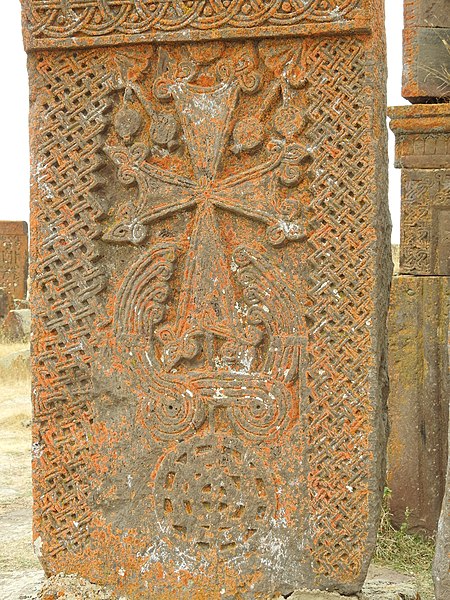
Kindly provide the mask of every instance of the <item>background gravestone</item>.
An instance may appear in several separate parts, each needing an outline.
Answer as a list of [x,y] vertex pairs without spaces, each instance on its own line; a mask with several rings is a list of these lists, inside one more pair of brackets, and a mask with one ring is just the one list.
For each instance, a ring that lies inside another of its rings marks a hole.
[[385,329],[390,271],[386,184],[385,81],[382,2],[360,0],[248,3],[106,1],[45,3],[24,1],[24,32],[30,63],[32,150],[34,396],[34,541],[47,573],[75,573],[134,598],[254,599],[308,587],[353,592],[361,589],[374,547],[383,485],[386,392]]
[[450,17],[448,0],[404,0],[403,65],[403,81],[402,96],[414,103],[427,102],[431,100],[450,99]]
[[[28,260],[28,227],[26,222],[0,221],[0,289],[4,290],[1,295],[0,306],[8,310],[13,308],[13,299],[25,299],[27,294]],[[0,314],[0,317],[5,315]]]
[[[447,458],[449,373],[448,368],[448,342],[450,299],[450,104],[442,102],[445,93],[438,98],[431,78],[427,78],[419,94],[411,96],[403,88],[403,95],[415,102],[421,99],[428,103],[390,108],[391,128],[396,136],[396,166],[402,169],[401,235],[399,276],[394,278],[390,314],[390,350],[389,354],[391,386],[390,409],[391,431],[388,456],[388,484],[392,491],[391,507],[394,523],[399,526],[406,521],[411,529],[430,535],[435,534],[445,487]],[[405,2],[405,33],[426,25],[442,41],[443,29],[449,18],[445,0],[416,0]],[[404,74],[411,77],[408,90],[422,86],[419,74],[433,65],[433,60],[428,56],[413,73],[410,69],[409,57],[414,50],[414,36],[404,35]],[[450,72],[450,47],[443,45],[447,54],[441,62],[442,69]]]

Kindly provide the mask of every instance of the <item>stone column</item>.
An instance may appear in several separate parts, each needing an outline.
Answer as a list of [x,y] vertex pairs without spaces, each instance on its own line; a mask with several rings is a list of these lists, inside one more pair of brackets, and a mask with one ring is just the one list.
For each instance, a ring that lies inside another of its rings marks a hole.
[[385,64],[382,0],[352,0],[244,2],[105,0],[45,2],[24,0],[24,30],[31,90],[34,363],[34,542],[47,574],[74,573],[132,599],[260,600],[304,588],[354,593],[361,589],[375,545],[385,466],[386,320],[390,274],[389,227],[386,197]]

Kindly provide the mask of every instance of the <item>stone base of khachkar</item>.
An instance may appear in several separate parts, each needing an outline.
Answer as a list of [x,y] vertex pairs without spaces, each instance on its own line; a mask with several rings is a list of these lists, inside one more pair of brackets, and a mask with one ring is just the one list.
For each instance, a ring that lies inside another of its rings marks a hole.
[[[371,568],[368,579],[361,594],[354,596],[345,596],[332,592],[304,590],[297,591],[289,596],[289,600],[420,600],[415,584],[411,583],[408,578],[390,570],[382,568]],[[75,575],[58,575],[46,581],[39,596],[39,600],[127,600],[124,596],[119,597],[106,588],[91,583]],[[263,600],[284,600],[286,596],[271,596]]]

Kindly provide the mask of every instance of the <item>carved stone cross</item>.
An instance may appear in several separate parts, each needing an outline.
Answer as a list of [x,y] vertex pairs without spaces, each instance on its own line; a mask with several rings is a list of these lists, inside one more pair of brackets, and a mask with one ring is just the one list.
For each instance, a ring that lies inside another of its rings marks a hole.
[[389,273],[389,244],[384,179],[385,156],[383,95],[384,75],[378,0],[232,2],[50,1],[29,0],[24,6],[25,40],[29,51],[32,95],[34,343],[34,427],[35,535],[47,573],[74,572],[130,598],[263,599],[308,587],[353,592],[360,590],[374,546],[382,481],[384,430],[385,319]]

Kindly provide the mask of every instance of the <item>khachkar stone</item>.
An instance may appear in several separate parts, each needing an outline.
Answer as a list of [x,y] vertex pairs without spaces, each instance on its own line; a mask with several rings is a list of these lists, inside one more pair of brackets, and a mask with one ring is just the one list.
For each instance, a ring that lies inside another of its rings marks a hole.
[[28,227],[26,222],[4,221],[0,221],[0,287],[9,298],[7,304],[11,309],[13,299],[26,299],[27,291],[28,263]]
[[396,136],[396,166],[402,169],[402,202],[400,258],[400,273],[411,275],[437,275],[450,276],[450,104],[439,104],[437,105],[414,105],[397,107],[390,109],[391,127]]
[[450,17],[448,0],[404,0],[403,64],[403,79],[402,96],[414,103],[450,99]]
[[382,3],[357,0],[248,3],[102,1],[45,3],[34,0],[24,4],[25,39],[30,56],[33,182],[34,442],[35,543],[47,573],[74,573],[133,598],[261,599],[307,587],[353,592],[361,588],[374,547],[383,481],[385,430],[385,322],[390,272],[386,183],[383,17]]
[[391,507],[396,525],[403,523],[408,510],[410,527],[431,534],[435,533],[444,491],[447,458],[448,388],[448,340],[450,253],[450,110],[448,104],[402,106],[390,109],[391,126],[396,136],[396,166],[402,168],[402,196],[400,262],[400,276],[394,280],[390,312],[390,376],[391,380],[390,407],[391,433],[388,456],[388,483],[392,490]]
[[431,277],[399,276],[393,278],[389,322],[390,423],[388,485],[392,492],[390,507],[395,525],[400,527],[406,520],[411,530],[432,535],[436,530],[445,488],[445,478],[447,463],[448,402],[450,393],[448,373],[448,339],[450,304],[450,286],[448,277]]

